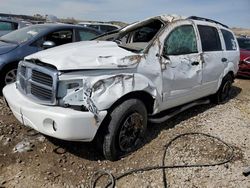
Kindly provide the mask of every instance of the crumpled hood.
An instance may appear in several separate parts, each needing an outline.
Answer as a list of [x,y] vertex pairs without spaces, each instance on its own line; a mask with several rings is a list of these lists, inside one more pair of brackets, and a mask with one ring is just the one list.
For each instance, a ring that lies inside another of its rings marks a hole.
[[88,69],[112,69],[116,68],[136,66],[139,61],[138,60],[141,56],[119,47],[115,42],[105,41],[86,41],[80,42],[72,43],[53,48],[36,53],[26,57],[25,59],[28,60],[34,59],[49,64],[53,65],[59,70],[65,70]]
[[7,43],[0,41],[0,55],[4,54],[9,52],[17,47],[19,46],[16,44],[11,43]]

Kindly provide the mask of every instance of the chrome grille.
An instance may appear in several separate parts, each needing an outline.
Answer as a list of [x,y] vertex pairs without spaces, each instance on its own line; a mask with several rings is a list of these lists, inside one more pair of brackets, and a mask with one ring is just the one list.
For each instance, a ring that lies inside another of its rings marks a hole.
[[53,86],[53,80],[52,76],[49,75],[38,71],[36,70],[32,70],[32,74],[31,79],[35,82],[42,84],[47,85],[51,87]]
[[36,102],[40,104],[55,105],[56,101],[57,78],[58,78],[56,69],[48,68],[29,62],[23,61],[19,63],[17,79],[17,86],[20,91]]
[[26,67],[22,66],[20,66],[20,71],[21,75],[25,76],[26,74]]
[[37,97],[41,100],[51,100],[51,99],[53,96],[52,90],[40,87],[36,85],[31,83],[31,94],[32,94]]

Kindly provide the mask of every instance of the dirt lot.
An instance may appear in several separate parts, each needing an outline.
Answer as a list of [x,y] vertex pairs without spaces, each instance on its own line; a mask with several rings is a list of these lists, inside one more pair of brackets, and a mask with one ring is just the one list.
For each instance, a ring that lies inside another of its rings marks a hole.
[[[90,178],[95,171],[102,169],[108,170],[116,176],[129,170],[130,169],[156,165],[161,165],[165,146],[168,142],[176,136],[183,133],[196,132],[206,133],[210,135],[218,137],[234,148],[234,157],[232,161],[223,165],[219,165],[207,167],[166,169],[165,176],[169,187],[250,187],[250,176],[246,177],[242,175],[243,170],[250,166],[250,80],[238,79],[235,81],[230,101],[225,104],[216,106],[209,104],[192,108],[160,125],[149,125],[148,137],[145,144],[142,148],[130,155],[116,162],[105,161],[91,143],[78,143],[61,141],[43,136],[34,132],[18,123],[5,105],[1,96],[0,99],[0,187],[89,187]],[[230,151],[227,146],[214,139],[199,135],[190,135],[179,138],[175,141],[166,152],[165,165],[210,164],[216,163],[224,160],[230,155]],[[117,187],[163,187],[163,170],[152,170],[154,171],[136,173],[125,177],[117,181]]]
[[250,29],[238,28],[231,28],[233,32],[237,35],[245,35],[250,36]]

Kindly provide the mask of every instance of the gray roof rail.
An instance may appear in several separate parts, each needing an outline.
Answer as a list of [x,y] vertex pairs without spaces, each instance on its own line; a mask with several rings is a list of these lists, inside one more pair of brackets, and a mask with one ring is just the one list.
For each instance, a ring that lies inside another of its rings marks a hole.
[[191,16],[186,19],[189,19],[198,20],[202,21],[206,21],[215,23],[224,26],[222,27],[230,28],[228,26],[221,23],[217,21],[211,19],[200,17],[195,16]]

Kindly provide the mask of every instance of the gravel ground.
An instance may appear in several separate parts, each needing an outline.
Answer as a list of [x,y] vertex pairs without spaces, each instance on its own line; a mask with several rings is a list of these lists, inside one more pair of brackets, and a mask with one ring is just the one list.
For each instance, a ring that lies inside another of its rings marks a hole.
[[[102,169],[112,172],[116,176],[131,169],[157,165],[161,165],[166,144],[176,136],[185,133],[196,132],[205,133],[220,138],[234,148],[234,159],[227,164],[208,167],[166,169],[164,172],[169,187],[228,187],[250,188],[250,176],[246,177],[242,175],[243,170],[250,166],[250,80],[237,79],[234,84],[232,95],[230,101],[222,105],[215,106],[211,104],[194,107],[184,112],[162,124],[153,124],[149,125],[149,130],[145,145],[137,151],[126,157],[118,161],[114,162],[106,161],[98,152],[92,143],[86,143],[66,142],[43,136],[23,126],[16,121],[14,117],[4,103],[2,96],[0,99],[0,187],[89,187],[90,178],[95,171]],[[217,140],[207,137],[199,135],[188,135],[178,139],[168,148],[164,161],[166,165],[211,164],[222,161],[230,156],[230,151],[228,147]],[[152,170],[154,171],[143,172],[132,174],[117,181],[117,187],[163,187],[163,170]],[[106,180],[102,178],[98,185],[103,186]]]

